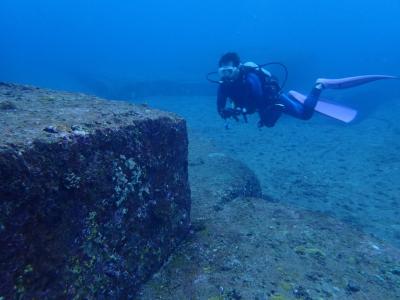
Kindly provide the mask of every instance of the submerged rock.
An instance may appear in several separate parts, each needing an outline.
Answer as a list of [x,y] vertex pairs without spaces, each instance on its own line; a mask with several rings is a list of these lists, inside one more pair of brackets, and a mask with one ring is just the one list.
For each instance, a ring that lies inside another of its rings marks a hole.
[[190,161],[199,161],[202,163],[193,163],[189,164],[189,172],[191,187],[196,190],[196,197],[213,199],[216,201],[196,201],[196,207],[191,211],[198,217],[206,216],[213,211],[223,210],[225,205],[238,197],[262,197],[262,192],[260,183],[254,172],[243,163],[230,157],[223,153],[215,152],[215,149],[205,141],[201,141],[200,137],[192,135],[190,142]]
[[31,87],[8,84],[0,84],[0,101],[4,98],[10,99],[23,109],[1,116],[0,123],[0,165],[0,299],[126,299],[133,298],[140,284],[159,268],[188,232],[190,220],[190,191],[188,183],[188,145],[185,121],[174,115],[122,102],[106,101],[86,95],[56,92]]
[[[192,210],[193,228],[191,238],[183,243],[160,272],[144,285],[139,295],[139,299],[227,299],[400,299],[400,280],[396,272],[400,259],[400,251],[335,219],[319,213],[301,210],[259,198],[239,197],[227,201],[223,200],[233,185],[239,190],[238,194],[244,195],[248,181],[244,175],[251,173],[250,169],[245,170],[242,164],[224,156],[218,156],[219,162],[206,159],[208,151],[200,151],[201,146],[210,151],[208,145],[199,145],[198,140],[190,139],[190,146],[192,159],[203,157],[204,164],[191,166],[189,170],[192,194]],[[216,203],[223,203],[221,210],[212,209]]]
[[10,101],[4,100],[5,101],[0,101],[0,110],[12,110],[17,108],[15,104],[14,103]]

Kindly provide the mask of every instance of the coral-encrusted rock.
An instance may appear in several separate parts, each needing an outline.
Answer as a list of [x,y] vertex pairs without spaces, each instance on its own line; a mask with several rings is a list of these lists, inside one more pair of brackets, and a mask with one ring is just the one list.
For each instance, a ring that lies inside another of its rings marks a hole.
[[0,298],[47,299],[74,298],[85,299],[132,299],[140,284],[159,268],[168,256],[187,233],[190,221],[190,194],[187,169],[187,135],[185,121],[174,115],[122,102],[108,101],[80,94],[61,93],[30,87],[7,84],[0,84],[0,101],[12,101],[17,109],[0,111]]

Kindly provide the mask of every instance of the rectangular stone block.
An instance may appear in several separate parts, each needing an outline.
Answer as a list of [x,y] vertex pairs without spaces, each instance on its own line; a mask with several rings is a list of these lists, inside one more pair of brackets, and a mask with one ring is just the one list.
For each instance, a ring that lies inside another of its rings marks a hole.
[[157,270],[187,233],[190,222],[190,190],[188,180],[188,141],[185,121],[175,115],[117,101],[106,101],[86,95],[50,91],[31,87],[0,83],[0,298],[11,299],[128,299],[133,298],[140,284]]

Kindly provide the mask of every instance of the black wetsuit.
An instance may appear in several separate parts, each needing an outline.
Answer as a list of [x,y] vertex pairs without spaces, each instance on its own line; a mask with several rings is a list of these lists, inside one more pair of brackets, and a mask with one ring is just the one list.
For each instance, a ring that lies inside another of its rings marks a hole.
[[256,72],[250,71],[241,74],[238,79],[232,82],[225,82],[221,83],[218,90],[217,105],[217,109],[219,114],[224,117],[224,112],[227,100],[230,99],[234,104],[235,108],[245,109],[245,114],[251,114],[257,111],[260,117],[260,126],[273,127],[279,118],[282,112],[303,120],[307,120],[311,118],[314,112],[314,109],[322,89],[316,88],[313,89],[303,104],[299,102],[290,96],[280,92],[278,89],[272,89],[268,88],[268,84],[264,83],[260,77]]

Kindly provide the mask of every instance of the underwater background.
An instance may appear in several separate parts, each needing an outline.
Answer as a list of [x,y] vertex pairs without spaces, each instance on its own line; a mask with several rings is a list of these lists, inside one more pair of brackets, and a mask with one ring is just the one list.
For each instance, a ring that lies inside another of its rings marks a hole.
[[[400,4],[398,0],[369,1],[314,1],[310,0],[296,1],[237,1],[184,1],[138,0],[134,1],[42,0],[2,0],[0,8],[0,27],[3,35],[0,44],[0,80],[34,84],[39,86],[97,93],[112,98],[118,95],[118,89],[133,82],[165,80],[183,83],[204,83],[204,74],[215,69],[218,58],[226,51],[237,51],[244,61],[251,60],[259,63],[278,61],[285,63],[290,71],[288,86],[294,89],[310,85],[318,77],[333,77],[369,73],[397,73],[400,67],[399,46],[400,22],[398,18]],[[390,84],[391,90],[386,94],[393,95],[393,83],[384,84],[378,87],[380,96]],[[373,90],[359,102],[375,101]]]
[[[190,132],[209,138],[221,151],[246,163],[259,177],[265,194],[269,199],[308,209],[325,212],[386,240],[396,246],[400,246],[400,127],[398,120],[400,109],[400,84],[396,81],[379,82],[349,90],[325,93],[326,97],[359,110],[359,118],[351,124],[345,125],[318,115],[307,122],[284,117],[274,129],[257,129],[255,115],[248,124],[232,122],[228,131],[216,112],[215,97],[216,87],[205,80],[205,73],[216,70],[219,57],[227,51],[237,51],[244,61],[250,60],[259,63],[278,61],[284,63],[289,70],[289,78],[286,88],[307,92],[318,77],[332,78],[365,74],[381,74],[400,75],[400,4],[399,0],[367,1],[311,1],[254,1],[173,1],[150,0],[146,1],[2,0],[0,4],[0,81],[23,83],[48,88],[90,93],[110,99],[128,100],[179,113],[187,119]],[[271,71],[281,76],[281,70],[272,67]]]

